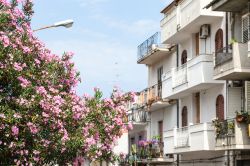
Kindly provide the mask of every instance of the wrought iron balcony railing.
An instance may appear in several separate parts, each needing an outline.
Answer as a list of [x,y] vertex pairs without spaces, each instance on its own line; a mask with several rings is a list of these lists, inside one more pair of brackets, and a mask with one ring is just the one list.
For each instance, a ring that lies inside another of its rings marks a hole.
[[160,45],[160,32],[157,32],[141,44],[138,47],[138,52],[137,57],[138,55],[138,61],[140,60],[149,54],[152,50],[152,46],[153,44]]
[[131,122],[139,123],[143,123],[147,122],[148,118],[148,112],[141,110],[131,110],[133,111],[129,114],[128,115],[128,121]]
[[224,138],[230,136],[228,137],[233,137],[235,134],[235,119],[228,119],[221,122],[218,122],[218,124],[216,127],[215,125],[216,131],[217,138]]

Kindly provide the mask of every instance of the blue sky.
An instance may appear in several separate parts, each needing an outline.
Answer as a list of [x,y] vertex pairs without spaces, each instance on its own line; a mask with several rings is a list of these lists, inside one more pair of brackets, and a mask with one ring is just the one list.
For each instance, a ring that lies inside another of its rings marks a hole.
[[55,53],[61,54],[65,51],[71,51],[75,53],[73,60],[76,64],[76,68],[80,71],[82,80],[77,89],[78,94],[88,93],[93,95],[93,88],[98,87],[104,92],[104,96],[108,96],[111,92],[114,85],[118,86],[124,91],[139,91],[147,87],[147,68],[143,65],[136,64],[137,56],[137,46],[160,29],[160,21],[163,17],[160,12],[169,2],[169,0],[125,0],[127,1],[116,0],[34,0],[34,7],[35,13],[32,22],[33,29],[52,24],[56,22],[68,19],[73,19],[74,23],[73,27],[69,29],[61,27],[54,29],[49,29],[36,32],[36,34],[46,45],[50,49]]

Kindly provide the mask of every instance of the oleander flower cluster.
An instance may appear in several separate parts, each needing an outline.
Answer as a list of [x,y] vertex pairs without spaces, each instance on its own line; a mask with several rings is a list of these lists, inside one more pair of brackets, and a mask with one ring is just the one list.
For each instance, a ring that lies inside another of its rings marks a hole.
[[135,94],[131,93],[122,94],[118,89],[114,89],[110,98],[103,99],[101,91],[96,87],[94,96],[85,95],[81,97],[76,94],[75,88],[80,80],[79,74],[76,70],[72,61],[73,52],[66,52],[61,56],[56,55],[46,48],[43,43],[34,36],[30,24],[31,19],[33,12],[32,7],[33,5],[32,0],[0,0],[0,165],[34,165],[55,164],[64,165],[68,164],[79,165],[83,163],[86,158],[93,160],[106,160],[110,161],[114,160],[114,154],[111,152],[115,142],[121,135],[123,131],[132,128],[131,124],[127,124],[124,120],[126,117],[125,103],[132,100]]

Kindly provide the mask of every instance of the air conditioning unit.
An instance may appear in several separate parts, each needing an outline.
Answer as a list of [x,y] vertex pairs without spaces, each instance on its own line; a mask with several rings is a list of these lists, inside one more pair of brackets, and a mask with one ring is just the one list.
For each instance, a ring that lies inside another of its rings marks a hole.
[[205,39],[210,36],[210,25],[208,24],[203,24],[200,28],[200,39]]

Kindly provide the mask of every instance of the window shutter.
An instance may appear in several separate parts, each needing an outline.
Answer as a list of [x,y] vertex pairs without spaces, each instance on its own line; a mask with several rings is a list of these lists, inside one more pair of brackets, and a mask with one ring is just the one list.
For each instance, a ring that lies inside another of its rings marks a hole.
[[247,14],[243,16],[242,17],[242,42],[245,43],[250,39],[250,28],[249,30],[250,22],[250,13]]
[[245,110],[249,112],[250,112],[250,81],[245,81]]

